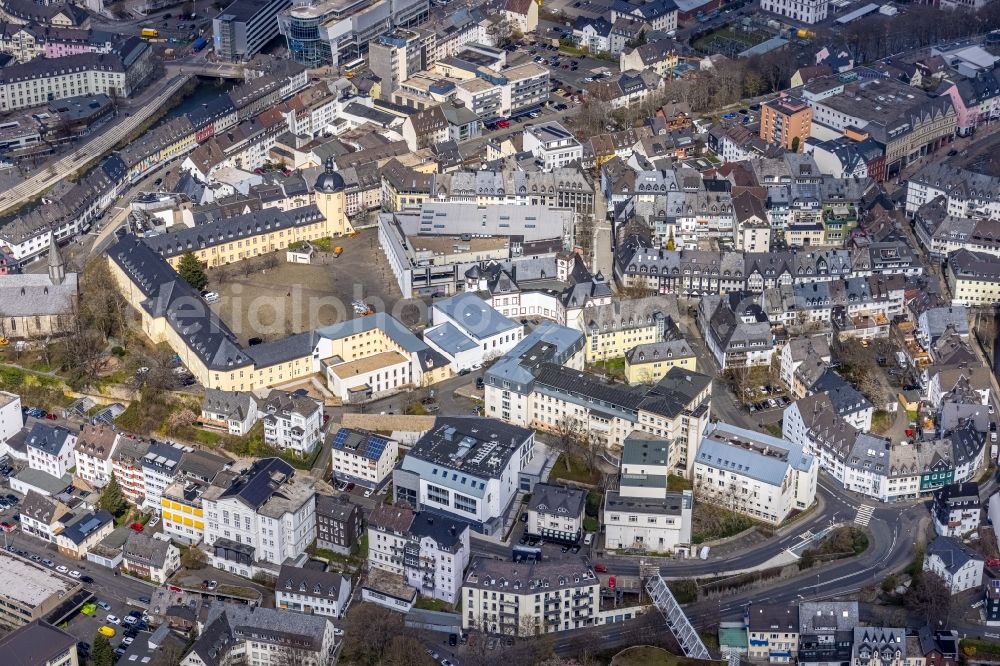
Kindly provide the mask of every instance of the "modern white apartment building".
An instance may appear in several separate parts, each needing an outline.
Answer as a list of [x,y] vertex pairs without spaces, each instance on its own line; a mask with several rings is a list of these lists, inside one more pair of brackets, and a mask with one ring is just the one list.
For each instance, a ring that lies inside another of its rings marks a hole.
[[282,565],[275,586],[275,608],[336,618],[342,617],[345,612],[351,596],[351,579],[339,573],[315,570],[286,565]]
[[486,415],[520,425],[527,425],[532,422],[531,400],[535,378],[543,363],[551,363],[570,369],[583,371],[585,338],[579,330],[548,322],[544,322],[525,336],[517,346],[484,372]]
[[694,461],[694,489],[697,498],[749,516],[770,524],[780,524],[794,511],[801,511],[811,506],[815,499],[818,472],[817,458],[804,452],[801,446],[770,436],[718,422],[707,429]]
[[504,316],[474,293],[463,292],[454,296],[433,302],[431,313],[431,327],[425,330],[423,336],[425,342],[449,359],[455,372],[475,368],[510,351],[523,338],[523,326]]
[[469,523],[457,519],[425,512],[416,513],[403,501],[394,505],[379,505],[368,518],[369,567],[382,570],[405,578],[407,584],[423,595],[453,603],[457,601],[464,572],[470,558]]
[[73,451],[78,437],[61,426],[50,426],[44,423],[36,422],[27,437],[26,442],[28,457],[28,464],[30,468],[45,472],[56,478],[61,478],[73,464]]
[[605,495],[604,514],[606,548],[610,550],[634,549],[658,553],[675,552],[680,548],[688,547],[691,542],[691,523],[694,500],[691,491],[675,492],[668,491],[668,475],[676,470],[671,466],[670,441],[647,433],[635,431],[625,440],[617,489],[609,489]]
[[322,439],[323,414],[322,404],[309,396],[277,390],[272,390],[260,410],[263,415],[265,443],[273,447],[292,450],[301,455],[309,455]]
[[178,466],[184,453],[192,451],[192,449],[178,444],[152,441],[141,463],[143,478],[143,509],[159,509],[163,490],[172,483],[177,473]]
[[240,464],[224,477],[219,478],[201,495],[205,518],[205,544],[212,548],[209,557],[211,565],[250,578],[260,567],[273,569],[287,559],[300,556],[315,538],[316,532],[314,483],[308,475],[296,476],[295,469],[281,459],[269,458]]
[[463,417],[439,417],[433,427],[416,442],[393,473],[393,485],[397,502],[403,501],[420,511],[455,516],[472,524],[473,528],[486,534],[492,534],[503,526],[503,518],[518,491],[530,492],[531,487],[522,485],[521,475],[534,457],[534,431],[489,418]]
[[462,625],[465,630],[476,629],[488,633],[527,637],[571,629],[581,628],[597,624],[600,607],[600,581],[589,565],[585,564],[582,559],[567,559],[518,564],[490,559],[477,559],[472,565],[462,588]]
[[762,0],[761,7],[763,11],[771,12],[801,23],[812,24],[825,20],[827,16],[829,0]]
[[670,466],[678,473],[689,478],[695,452],[710,418],[711,377],[677,367],[672,368],[654,385],[641,388],[607,384],[604,380],[579,369],[578,354],[583,355],[583,335],[575,331],[552,325],[538,338],[534,333],[488,370],[485,376],[486,415],[520,425],[556,433],[578,431],[598,438],[613,454],[618,455],[627,436],[636,429],[672,441]]
[[24,423],[24,416],[21,410],[21,401],[18,395],[6,392],[0,391],[0,455],[11,453],[7,443],[9,439],[22,430]]
[[391,438],[349,428],[341,428],[330,439],[331,453],[331,461],[334,477],[340,480],[363,484],[370,488],[377,488],[391,474],[398,455],[398,442]]
[[119,433],[110,427],[103,424],[99,425],[88,424],[83,427],[78,438],[74,451],[76,471],[75,475],[95,488],[101,488],[109,482],[112,474],[112,456],[119,438]]
[[582,144],[567,130],[560,124],[556,122],[547,122],[525,129],[523,135],[523,151],[532,153],[542,164],[546,170],[550,170],[568,165],[573,162],[582,160],[583,154]]

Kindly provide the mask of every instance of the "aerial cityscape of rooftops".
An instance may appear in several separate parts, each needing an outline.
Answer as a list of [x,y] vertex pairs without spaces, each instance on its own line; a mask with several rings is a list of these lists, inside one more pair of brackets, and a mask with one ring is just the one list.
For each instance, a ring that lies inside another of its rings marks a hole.
[[0,666],[765,666],[1000,666],[1000,158],[1000,0],[0,0]]

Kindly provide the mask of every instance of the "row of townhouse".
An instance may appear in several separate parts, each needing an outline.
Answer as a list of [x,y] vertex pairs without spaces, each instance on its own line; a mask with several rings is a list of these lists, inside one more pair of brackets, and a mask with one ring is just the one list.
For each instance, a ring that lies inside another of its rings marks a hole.
[[124,40],[107,52],[91,51],[51,58],[44,57],[5,67],[0,71],[0,112],[40,106],[56,99],[103,93],[112,97],[129,98],[145,83],[153,70],[152,47],[137,37]]
[[709,237],[733,239],[737,249],[753,249],[747,237],[757,235],[757,251],[768,252],[772,236],[782,236],[787,246],[811,249],[819,246],[842,247],[858,221],[857,208],[876,182],[872,178],[835,175],[822,170],[814,155],[788,152],[776,157],[766,150],[763,154],[733,153],[727,148],[734,133],[743,132],[749,137],[749,131],[743,128],[718,131],[708,136],[717,153],[742,160],[707,173],[700,173],[686,166],[657,170],[646,160],[633,156],[607,160],[601,168],[601,183],[609,208],[626,217],[637,217],[647,222],[654,246],[666,246],[670,240],[678,248],[696,249],[699,241]]
[[723,295],[733,292],[761,293],[766,289],[782,285],[807,284],[874,275],[919,275],[924,271],[911,247],[903,243],[887,241],[853,249],[801,251],[788,250],[766,253],[689,250],[669,250],[653,246],[642,236],[631,236],[622,243],[615,258],[615,278],[624,288],[646,288],[660,293],[688,296]]
[[741,623],[734,627],[741,636],[724,650],[741,643],[736,649],[752,662],[778,664],[796,663],[817,666],[824,663],[841,662],[864,665],[902,666],[906,664],[937,664],[941,666],[954,666],[959,663],[958,636],[954,631],[936,630],[927,625],[915,631],[904,628],[866,625],[861,619],[858,601],[804,601],[787,606],[752,603],[747,606]]
[[930,255],[944,259],[954,252],[964,249],[978,253],[1000,256],[1000,220],[993,217],[979,215],[972,217],[958,216],[948,213],[948,200],[943,194],[938,196],[919,207],[914,214],[914,231]]
[[122,39],[120,35],[89,29],[43,25],[32,22],[23,24],[12,22],[0,23],[0,52],[13,56],[16,61],[21,62],[32,60],[38,57],[55,58],[83,53],[110,53],[118,42]]
[[829,396],[819,393],[791,404],[785,410],[782,425],[782,437],[816,456],[824,470],[846,489],[882,501],[894,501],[914,498],[928,494],[948,484],[967,481],[977,474],[985,455],[985,433],[977,429],[973,419],[966,420],[938,436],[927,439],[893,443],[857,427],[838,412]]
[[[50,231],[58,241],[65,241],[87,232],[127,187],[156,166],[189,152],[218,132],[236,128],[237,123],[250,119],[306,85],[308,80],[304,72],[286,68],[239,85],[230,95],[221,97],[208,107],[195,109],[189,114],[169,120],[104,160],[75,183],[59,183],[47,203],[13,219],[0,231],[0,244],[11,257],[22,262],[47,250]],[[247,139],[239,144],[232,158],[248,168],[263,162],[263,154],[253,147],[264,145],[276,135],[275,130],[250,128]],[[267,122],[266,128],[280,127],[275,123]]]

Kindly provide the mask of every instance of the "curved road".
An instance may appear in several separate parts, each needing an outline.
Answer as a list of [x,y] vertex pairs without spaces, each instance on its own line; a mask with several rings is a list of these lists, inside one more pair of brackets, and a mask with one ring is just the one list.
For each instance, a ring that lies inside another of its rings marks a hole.
[[35,174],[18,185],[0,194],[0,213],[27,203],[70,174],[83,168],[101,158],[119,142],[140,126],[172,96],[179,91],[188,79],[187,75],[177,75],[164,80],[165,87],[124,119],[109,126],[107,130],[93,138],[81,147],[60,159],[41,168]]

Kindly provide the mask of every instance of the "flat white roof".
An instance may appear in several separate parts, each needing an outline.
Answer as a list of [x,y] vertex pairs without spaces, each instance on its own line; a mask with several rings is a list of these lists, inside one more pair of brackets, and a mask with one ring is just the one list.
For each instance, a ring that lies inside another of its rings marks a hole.
[[67,596],[77,585],[45,569],[3,553],[0,562],[0,594],[30,607],[37,607],[54,595],[61,598]]

